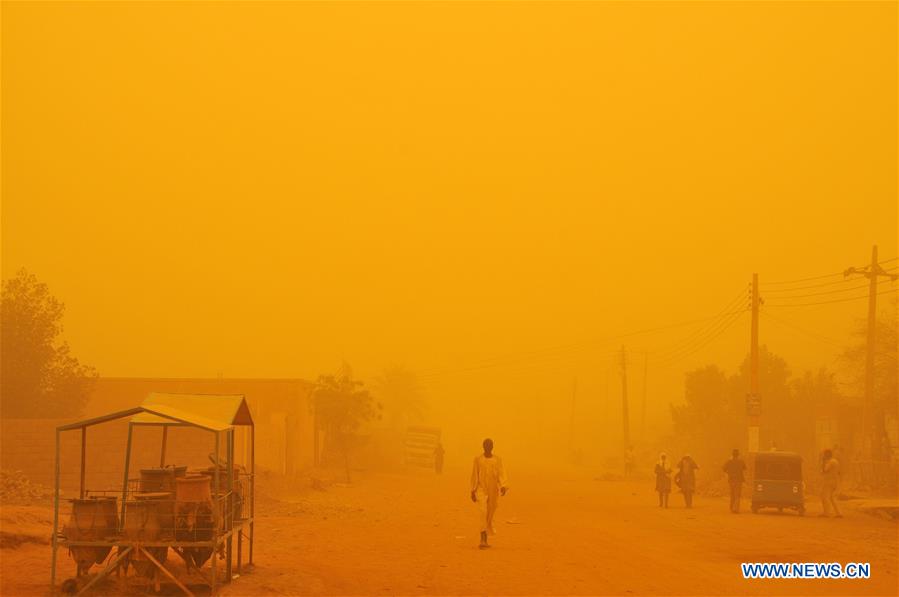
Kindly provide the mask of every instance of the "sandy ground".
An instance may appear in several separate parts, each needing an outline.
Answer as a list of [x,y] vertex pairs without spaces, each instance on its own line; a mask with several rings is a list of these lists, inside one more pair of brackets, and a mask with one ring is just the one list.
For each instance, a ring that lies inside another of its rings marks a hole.
[[[574,594],[671,595],[899,595],[897,523],[847,508],[845,519],[819,519],[820,502],[809,496],[805,518],[791,513],[729,514],[725,498],[697,498],[693,510],[684,509],[680,494],[672,494],[670,510],[658,509],[650,482],[596,481],[588,471],[518,474],[498,513],[497,535],[490,550],[478,551],[474,506],[467,497],[467,470],[455,469],[440,477],[420,472],[405,474],[359,474],[350,487],[331,483],[324,491],[280,489],[279,499],[260,498],[255,567],[224,589],[223,594],[234,596],[280,595]],[[798,562],[871,562],[871,580],[743,580],[739,565],[743,561]],[[0,549],[3,595],[43,595],[48,593],[49,546],[31,543]],[[73,569],[64,551],[61,578],[69,576]],[[120,585],[107,584],[102,593],[121,593]],[[150,592],[144,587],[131,590],[136,595]],[[169,586],[163,592],[176,595]]]

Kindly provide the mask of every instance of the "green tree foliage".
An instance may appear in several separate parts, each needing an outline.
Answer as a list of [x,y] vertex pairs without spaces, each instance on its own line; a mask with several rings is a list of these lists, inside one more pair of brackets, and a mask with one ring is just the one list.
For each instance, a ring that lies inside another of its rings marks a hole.
[[80,363],[72,354],[67,343],[61,340],[64,304],[50,294],[49,288],[23,269],[14,277],[3,282],[0,300],[0,395],[4,417],[14,418],[49,417],[65,417],[79,414],[87,401],[98,374],[94,368]]
[[398,432],[402,432],[409,423],[423,419],[427,406],[422,386],[416,374],[402,366],[394,365],[386,368],[375,380],[373,385],[377,396],[383,406],[385,416],[391,429]]
[[364,423],[376,417],[380,417],[380,408],[361,381],[353,379],[351,368],[345,363],[336,374],[320,375],[315,383],[312,394],[317,424],[325,432],[327,445],[340,453],[345,466],[347,482],[350,482],[350,456],[353,449],[358,443],[357,432]]

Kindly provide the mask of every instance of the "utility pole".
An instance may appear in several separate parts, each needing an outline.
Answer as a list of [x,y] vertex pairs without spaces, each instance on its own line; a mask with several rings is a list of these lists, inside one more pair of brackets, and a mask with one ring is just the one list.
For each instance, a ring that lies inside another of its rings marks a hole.
[[620,363],[621,367],[622,389],[622,404],[623,426],[623,436],[625,454],[630,446],[629,414],[628,405],[627,382],[627,364],[626,351],[623,345],[621,351]]
[[747,412],[749,420],[748,429],[748,449],[750,453],[759,451],[759,423],[761,410],[760,406],[759,385],[759,332],[758,328],[760,299],[759,295],[758,274],[754,273],[752,278],[751,299],[751,329],[750,352],[750,388],[747,400]]
[[878,263],[878,248],[875,244],[872,248],[871,264],[864,268],[849,267],[844,273],[844,278],[853,275],[861,275],[869,279],[869,290],[867,330],[865,383],[865,391],[861,414],[862,446],[865,457],[874,458],[880,454],[880,433],[872,428],[873,417],[871,415],[874,403],[874,377],[876,333],[876,302],[878,278],[881,276],[896,280],[899,276],[885,272]]
[[[609,431],[608,427],[610,426],[610,396],[609,392],[610,372],[610,367],[607,365],[604,375],[604,386],[601,413],[602,411],[602,436],[609,439],[612,435]],[[603,443],[603,450],[610,450],[612,446],[608,441]]]
[[571,403],[571,413],[569,435],[569,455],[573,457],[575,448],[575,437],[576,405],[577,383],[577,379],[576,375],[573,379]]
[[645,443],[645,430],[646,408],[647,391],[648,369],[648,352],[644,352],[644,365],[643,388],[641,410],[640,433],[640,441]]

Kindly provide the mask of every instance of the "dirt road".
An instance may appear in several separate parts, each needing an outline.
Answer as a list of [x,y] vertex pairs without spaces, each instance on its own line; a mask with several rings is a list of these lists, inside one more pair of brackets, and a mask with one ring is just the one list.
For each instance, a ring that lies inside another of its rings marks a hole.
[[[260,501],[255,569],[224,589],[224,595],[519,594],[743,595],[748,594],[833,595],[897,595],[897,524],[848,509],[844,519],[819,519],[820,504],[809,496],[807,517],[790,514],[729,514],[725,498],[697,498],[693,510],[684,510],[680,494],[672,494],[670,510],[658,509],[649,483],[594,480],[586,470],[562,474],[516,473],[508,496],[500,504],[494,548],[478,551],[474,507],[467,498],[467,470],[457,469],[438,477],[430,474],[359,475],[352,486],[331,485],[324,491],[308,491]],[[743,580],[739,564],[746,561],[795,562],[871,562],[870,580]],[[26,545],[2,551],[3,595],[45,594],[48,551],[47,546]]]

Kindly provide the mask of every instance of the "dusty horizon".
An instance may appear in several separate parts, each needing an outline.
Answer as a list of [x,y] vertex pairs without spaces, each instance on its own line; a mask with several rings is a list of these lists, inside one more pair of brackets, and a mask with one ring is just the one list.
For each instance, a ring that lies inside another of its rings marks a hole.
[[[39,5],[4,3],[3,279],[24,266],[66,304],[65,335],[75,354],[107,377],[315,377],[348,362],[367,381],[393,363],[419,373],[436,403],[502,376],[508,392],[566,395],[575,376],[584,399],[601,400],[621,344],[628,345],[638,393],[644,351],[649,351],[649,407],[658,419],[681,397],[683,372],[711,362],[733,372],[748,352],[748,324],[744,319],[705,346],[669,364],[702,323],[620,338],[621,334],[713,317],[758,273],[769,304],[766,282],[807,278],[867,263],[873,243],[885,260],[897,256],[894,34],[882,6],[808,8],[740,5],[726,11],[696,6],[588,5],[501,7],[291,5],[157,8],[134,19],[138,7],[125,5]],[[865,313],[864,300],[800,308],[770,308],[771,317],[789,318],[792,328],[772,319],[762,321],[761,342],[787,360],[796,376],[834,363]],[[203,19],[198,37],[190,19]],[[676,12],[682,27],[667,25]]]
[[[81,396],[72,375],[44,383],[47,413],[33,409],[27,383],[16,386],[16,419],[77,418],[74,395],[88,411],[130,405],[151,391],[182,392],[163,378],[199,379],[183,392],[246,394],[261,422],[271,473],[291,477],[321,464],[314,392],[288,383],[262,388],[240,379],[317,380],[346,366],[384,408],[358,427],[370,449],[356,463],[377,499],[391,500],[391,482],[451,509],[447,481],[418,488],[414,477],[395,479],[400,438],[409,422],[442,429],[448,465],[459,479],[487,435],[530,490],[514,494],[530,517],[555,506],[535,471],[561,483],[572,512],[602,517],[573,497],[588,494],[608,512],[649,521],[634,503],[613,511],[612,501],[640,495],[636,478],[620,479],[625,443],[636,445],[638,473],[648,475],[661,451],[698,454],[710,505],[730,447],[747,445],[750,335],[750,289],[753,273],[760,277],[761,447],[802,452],[813,488],[822,447],[842,445],[846,462],[895,462],[895,329],[899,264],[897,185],[897,3],[746,2],[398,3],[386,2],[44,3],[2,1],[2,199],[0,276],[6,285],[24,269],[65,305],[59,341],[109,383]],[[863,402],[868,280],[845,270],[869,266],[874,245],[884,272],[877,285],[881,342],[871,403]],[[339,584],[325,569],[312,593],[430,592],[385,580],[384,587]],[[315,507],[372,509],[365,525],[392,517],[348,488],[346,503],[331,494]],[[265,515],[277,519],[290,509],[289,492],[271,489]],[[626,350],[629,428],[623,431],[621,358]],[[39,421],[25,421],[15,437],[50,437]],[[873,421],[884,440],[863,449],[860,429]],[[536,560],[541,549],[524,526],[509,534],[520,538]],[[431,591],[478,592],[477,584],[427,584]],[[539,592],[591,592],[589,584],[544,586]],[[703,590],[733,592],[747,585],[707,582]],[[431,524],[412,504],[408,521]],[[148,378],[151,382],[112,383],[116,378]],[[877,557],[896,555],[894,542]]]

